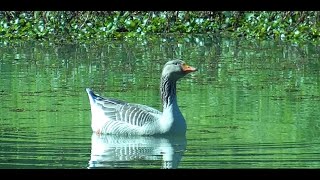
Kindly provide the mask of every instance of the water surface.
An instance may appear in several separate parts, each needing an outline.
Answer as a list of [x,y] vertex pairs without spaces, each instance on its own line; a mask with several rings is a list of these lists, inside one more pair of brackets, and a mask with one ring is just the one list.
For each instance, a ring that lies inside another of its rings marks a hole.
[[[293,45],[270,41],[249,41],[241,39],[222,38],[207,35],[181,37],[173,36],[155,38],[144,41],[110,41],[101,43],[50,45],[33,42],[28,42],[17,44],[0,44],[0,97],[2,101],[0,105],[0,168],[157,168],[208,168],[213,169],[236,168],[320,168],[320,113],[319,109],[320,93],[320,78],[319,47],[311,45]],[[159,94],[159,84],[162,67],[166,60],[180,58],[199,69],[196,73],[190,74],[178,82],[177,88],[179,105],[188,125],[186,137],[175,139],[163,137],[134,137],[98,136],[92,133],[90,125],[90,107],[85,88],[89,87],[101,95],[120,99],[125,101],[144,104],[162,110]]]

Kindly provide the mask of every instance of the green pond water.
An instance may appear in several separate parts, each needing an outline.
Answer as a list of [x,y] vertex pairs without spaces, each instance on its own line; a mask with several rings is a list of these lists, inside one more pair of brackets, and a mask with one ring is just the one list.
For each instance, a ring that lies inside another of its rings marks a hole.
[[[79,169],[96,168],[179,168],[183,169],[270,168],[320,168],[320,47],[311,45],[293,45],[272,41],[252,41],[224,38],[206,35],[195,35],[182,37],[169,36],[150,39],[143,41],[108,41],[101,43],[95,42],[84,44],[47,45],[35,42],[27,42],[13,45],[7,44],[0,44],[0,168],[75,168]],[[198,68],[197,72],[190,74],[177,83],[178,105],[187,122],[187,133],[185,137],[177,138],[155,137],[125,137],[108,135],[98,136],[91,131],[91,115],[89,101],[85,88],[89,87],[102,96],[120,99],[128,102],[144,104],[161,110],[159,87],[161,70],[166,61],[176,58],[182,59],[190,65]]]

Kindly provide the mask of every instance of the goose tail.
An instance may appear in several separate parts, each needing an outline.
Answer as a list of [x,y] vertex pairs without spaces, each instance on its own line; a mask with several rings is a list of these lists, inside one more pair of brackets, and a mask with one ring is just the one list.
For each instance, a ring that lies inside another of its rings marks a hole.
[[101,106],[98,106],[97,101],[97,100],[101,99],[101,97],[95,94],[90,88],[87,88],[85,89],[88,95],[90,103],[91,115],[91,126],[93,131],[95,132],[99,132],[101,127],[102,127],[105,122],[104,120],[103,122],[104,116],[104,112],[102,108],[101,110]]
[[86,91],[89,97],[90,102],[93,101],[91,102],[95,102],[95,101],[97,97],[96,93],[95,95],[94,93],[90,88],[86,88]]

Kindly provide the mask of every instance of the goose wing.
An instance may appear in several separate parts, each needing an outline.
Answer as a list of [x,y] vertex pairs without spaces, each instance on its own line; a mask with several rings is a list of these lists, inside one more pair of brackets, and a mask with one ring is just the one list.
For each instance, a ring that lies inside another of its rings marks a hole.
[[139,126],[141,127],[147,124],[157,121],[162,113],[154,108],[139,104],[129,103],[120,100],[100,97],[95,99],[95,101],[96,105],[103,109],[104,113],[110,120],[120,122],[124,122],[134,126]]

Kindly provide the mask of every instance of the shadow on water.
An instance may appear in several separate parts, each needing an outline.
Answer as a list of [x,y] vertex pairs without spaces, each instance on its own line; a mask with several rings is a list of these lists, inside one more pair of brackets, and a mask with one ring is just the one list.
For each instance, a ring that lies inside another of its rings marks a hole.
[[[89,169],[94,168],[127,168],[133,164],[141,164],[140,168],[145,168],[146,164],[150,164],[149,168],[157,168],[160,163],[162,169],[177,169],[186,148],[187,141],[185,136],[179,137],[163,137],[135,136],[104,135],[98,135],[93,132],[92,137],[91,156],[88,167]],[[139,165],[134,167],[139,168]]]

